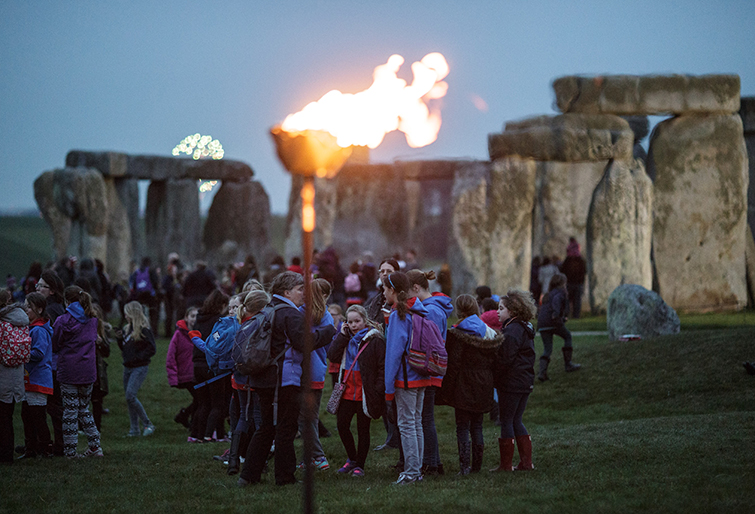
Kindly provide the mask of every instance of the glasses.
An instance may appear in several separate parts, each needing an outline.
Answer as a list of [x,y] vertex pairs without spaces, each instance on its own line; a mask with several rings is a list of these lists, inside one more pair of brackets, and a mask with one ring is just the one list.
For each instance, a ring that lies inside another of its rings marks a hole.
[[37,290],[44,288],[49,290],[50,289],[48,285],[41,283],[37,283],[35,287],[36,291]]

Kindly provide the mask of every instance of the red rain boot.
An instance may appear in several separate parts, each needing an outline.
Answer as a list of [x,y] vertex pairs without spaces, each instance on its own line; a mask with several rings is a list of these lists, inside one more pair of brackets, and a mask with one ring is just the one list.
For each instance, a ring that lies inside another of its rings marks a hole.
[[515,439],[511,438],[498,438],[499,445],[500,459],[500,465],[496,468],[490,469],[491,472],[506,471],[513,471],[512,463],[515,445]]
[[532,462],[532,444],[530,435],[516,436],[516,443],[518,447],[520,458],[520,463],[513,469],[516,471],[525,471],[534,469],[534,466]]

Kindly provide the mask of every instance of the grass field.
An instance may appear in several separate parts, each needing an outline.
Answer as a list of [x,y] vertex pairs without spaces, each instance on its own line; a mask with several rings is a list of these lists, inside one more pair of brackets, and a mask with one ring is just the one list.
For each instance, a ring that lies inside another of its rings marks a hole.
[[30,265],[35,259],[44,265],[54,258],[52,243],[52,233],[46,223],[41,217],[19,216],[0,216],[0,265],[0,271],[3,281],[0,285],[5,288],[5,278],[9,273],[14,275],[19,282],[27,273]]
[[[394,487],[396,451],[370,452],[364,478],[341,477],[334,472],[347,458],[335,431],[335,417],[323,413],[322,419],[335,435],[322,441],[332,469],[316,474],[316,507],[319,512],[359,513],[378,512],[423,513],[456,512],[578,513],[589,512],[755,512],[755,378],[745,374],[740,362],[755,359],[755,327],[692,330],[651,341],[612,343],[602,336],[575,337],[575,360],[584,366],[578,373],[565,374],[559,356],[553,359],[551,381],[536,386],[523,420],[532,434],[536,470],[528,473],[457,475],[458,465],[452,409],[443,406],[435,409],[442,457],[447,473],[410,486]],[[237,490],[235,477],[228,477],[222,464],[211,459],[227,447],[221,443],[188,445],[184,428],[171,421],[178,408],[187,403],[188,393],[168,388],[163,364],[168,341],[161,340],[140,397],[158,430],[149,438],[127,439],[122,437],[128,429],[127,411],[120,381],[121,367],[117,349],[110,358],[110,394],[105,400],[112,413],[103,418],[103,446],[106,456],[100,460],[69,461],[59,458],[17,462],[13,466],[0,468],[0,513],[51,512],[244,512],[287,513],[300,511],[301,486],[276,487],[270,475],[263,475],[263,484]],[[496,427],[486,419],[484,470],[497,464]],[[372,424],[372,446],[381,443],[385,434],[380,421]],[[22,442],[19,408],[16,412],[16,441]],[[80,449],[86,446],[82,435]]]

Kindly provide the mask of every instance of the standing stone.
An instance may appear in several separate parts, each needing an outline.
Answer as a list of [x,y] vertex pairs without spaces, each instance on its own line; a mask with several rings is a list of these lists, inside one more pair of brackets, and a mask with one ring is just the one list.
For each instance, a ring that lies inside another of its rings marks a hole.
[[128,275],[130,271],[130,262],[132,258],[132,233],[128,210],[119,193],[116,183],[119,179],[109,178],[104,178],[108,206],[107,231],[107,244],[106,251],[107,259],[105,263],[108,274],[114,279]]
[[197,181],[192,179],[182,179],[178,180],[153,181],[148,188],[145,221],[147,253],[153,260],[155,266],[165,265],[169,252],[176,252],[188,263],[201,256],[200,232],[199,199]]
[[655,171],[655,187],[653,235],[654,258],[660,295],[676,310],[701,311],[716,309],[739,309],[747,304],[747,291],[745,275],[745,240],[748,178],[747,161],[741,118],[737,115],[681,116],[667,120],[657,125],[650,143],[651,149],[648,166]]
[[472,292],[479,285],[489,285],[493,291],[503,292],[512,287],[528,289],[531,258],[532,234],[532,217],[535,188],[536,164],[533,160],[511,157],[497,160],[492,163],[472,162],[457,168],[453,192],[453,211],[449,257],[455,294]]
[[583,249],[586,243],[585,233],[591,198],[594,190],[603,176],[607,161],[574,163],[552,162],[537,162],[536,191],[534,214],[532,250],[533,255],[546,256],[558,256],[563,260],[570,237],[575,237]]
[[120,202],[124,207],[131,235],[130,245],[131,243],[130,251],[127,256],[123,255],[120,259],[129,261],[129,268],[127,276],[130,270],[130,261],[136,256],[142,256],[147,255],[146,251],[147,247],[144,224],[140,211],[139,200],[139,180],[131,178],[114,178],[114,188]]
[[208,260],[211,265],[243,261],[248,254],[252,254],[258,264],[269,262],[271,250],[269,241],[270,221],[270,206],[269,197],[260,183],[255,180],[245,182],[223,182],[213,199],[204,227],[203,240]]
[[741,107],[739,113],[743,123],[744,136],[748,155],[749,169],[748,204],[748,223],[751,230],[755,230],[755,97],[743,97],[741,100]]
[[616,341],[623,335],[631,334],[640,335],[642,339],[650,339],[664,335],[676,334],[680,332],[680,321],[676,312],[656,293],[634,284],[625,284],[616,288],[609,296],[607,308],[607,325],[609,340]]
[[605,170],[605,174],[592,195],[587,225],[587,253],[590,307],[593,313],[601,313],[606,311],[609,296],[616,287],[625,284],[637,284],[649,290],[652,286],[651,243],[652,237],[653,187],[640,160],[627,161],[611,161]]

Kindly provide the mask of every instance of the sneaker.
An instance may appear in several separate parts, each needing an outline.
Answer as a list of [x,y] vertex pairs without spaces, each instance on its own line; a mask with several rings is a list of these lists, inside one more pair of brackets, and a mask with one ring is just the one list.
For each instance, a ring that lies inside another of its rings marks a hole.
[[397,481],[396,480],[395,485],[406,485],[417,482],[422,480],[422,475],[413,477],[406,475],[402,473],[399,477]]
[[357,467],[355,463],[354,463],[349,460],[347,460],[347,462],[336,472],[343,474],[347,474]]
[[213,456],[213,460],[222,461],[227,462],[229,458],[230,454],[230,449],[228,449],[222,454]]
[[363,477],[366,475],[365,474],[364,470],[360,467],[355,467],[351,472],[350,474],[355,477]]
[[87,450],[83,455],[83,457],[103,457],[104,455],[103,451],[101,447],[99,447],[95,449],[89,448]]
[[155,426],[151,424],[147,426],[146,426],[143,431],[142,434],[144,437],[149,436],[153,434],[155,430]]
[[204,442],[203,439],[200,439],[189,436],[187,439],[187,442],[190,443],[202,443]]
[[322,471],[328,470],[330,467],[328,462],[326,458],[322,456],[322,458],[314,460],[313,463],[316,469]]

